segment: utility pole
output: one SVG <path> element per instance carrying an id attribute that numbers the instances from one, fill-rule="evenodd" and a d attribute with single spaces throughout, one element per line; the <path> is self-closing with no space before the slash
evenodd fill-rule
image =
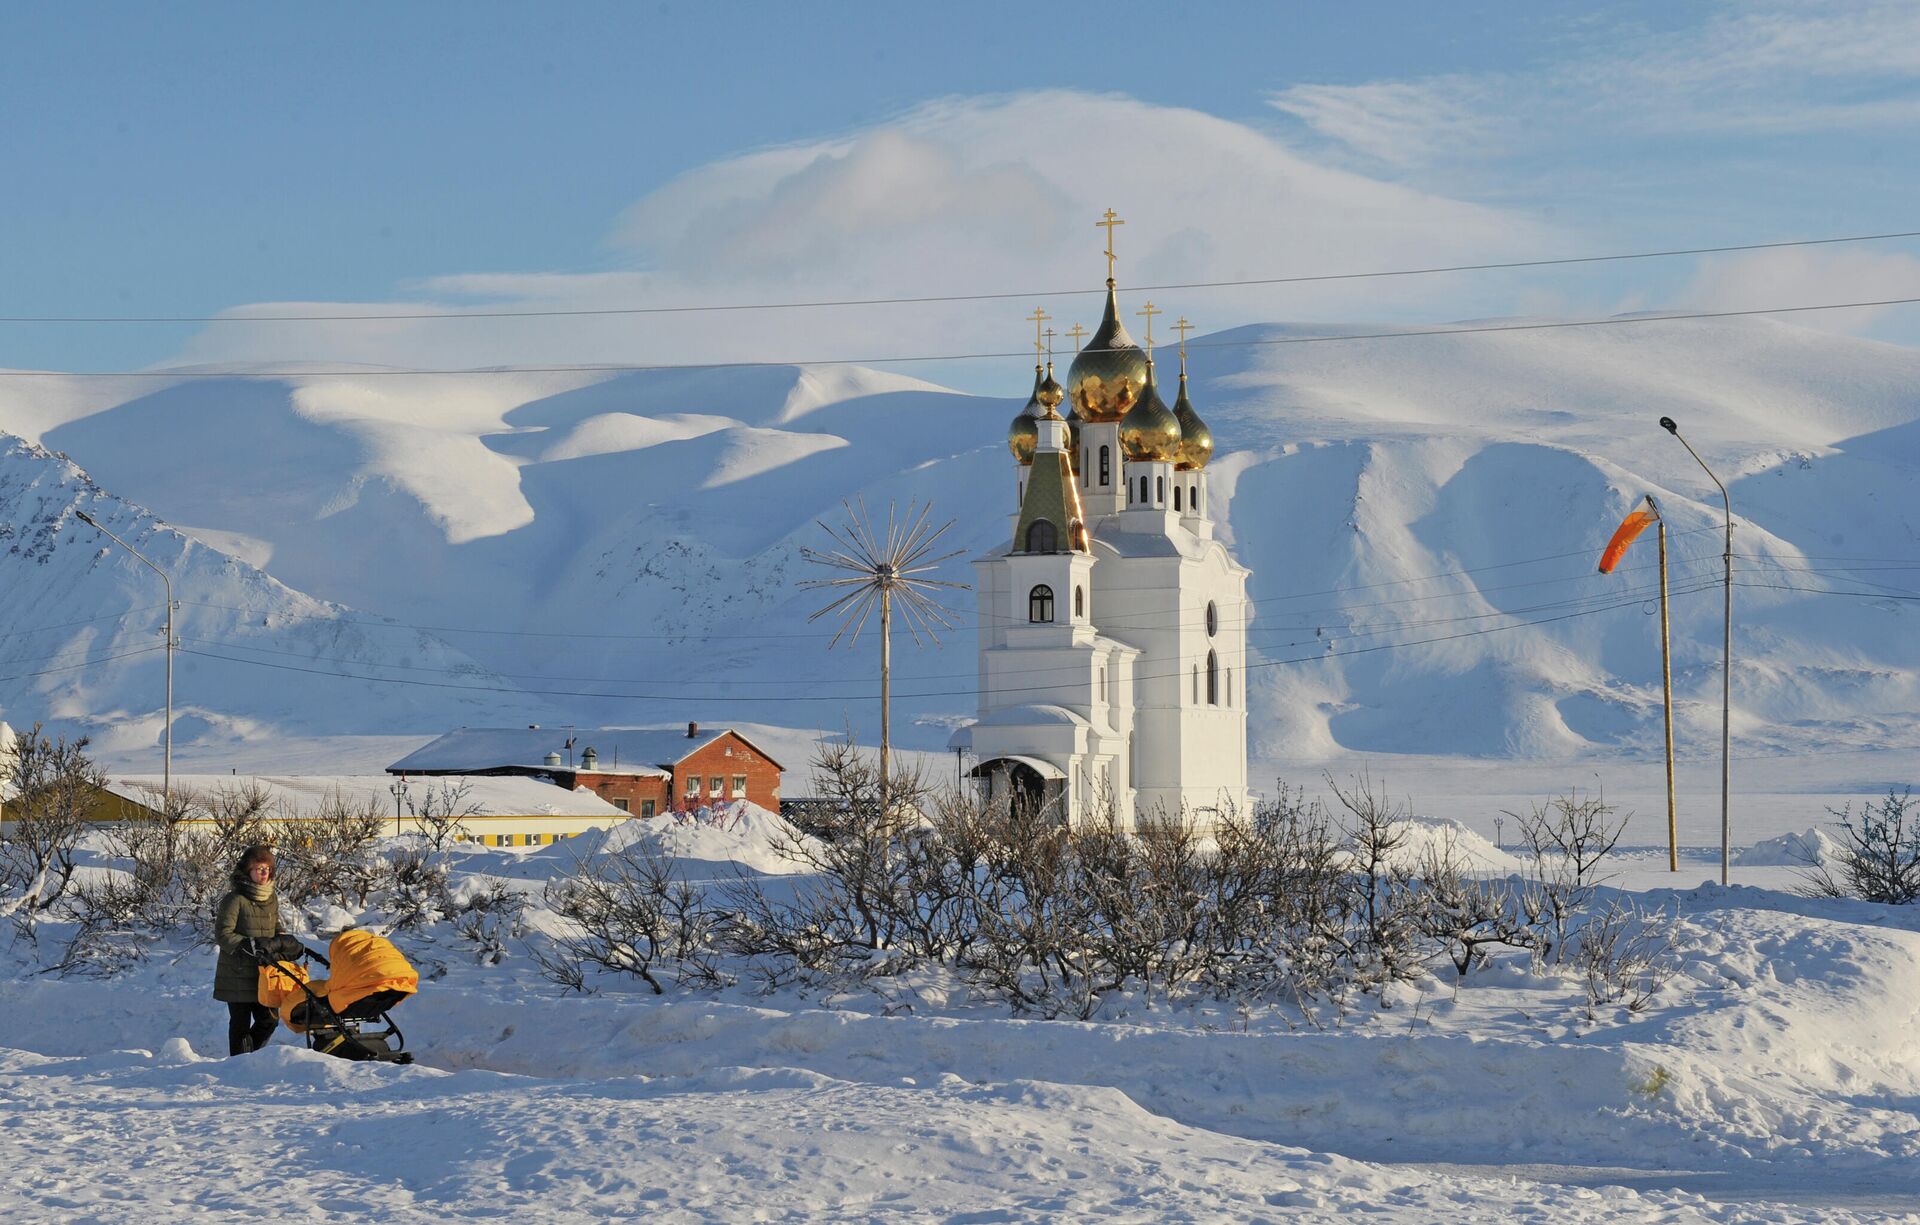
<path id="1" fill-rule="evenodd" d="M 1723 628 L 1723 724 L 1722 747 L 1722 836 L 1721 881 L 1724 887 L 1729 881 L 1731 825 L 1730 816 L 1730 706 L 1732 575 L 1732 522 L 1730 498 L 1725 486 L 1678 431 L 1674 419 L 1662 416 L 1659 425 L 1679 440 L 1720 490 L 1725 510 L 1725 586 Z"/>
<path id="2" fill-rule="evenodd" d="M 158 566 L 97 521 L 84 510 L 76 509 L 77 517 L 111 539 L 129 554 L 152 570 L 163 579 L 166 601 L 165 638 L 165 711 L 163 759 L 163 819 L 171 819 L 170 789 L 173 691 L 173 652 L 175 644 L 173 618 L 174 606 L 170 577 Z"/>

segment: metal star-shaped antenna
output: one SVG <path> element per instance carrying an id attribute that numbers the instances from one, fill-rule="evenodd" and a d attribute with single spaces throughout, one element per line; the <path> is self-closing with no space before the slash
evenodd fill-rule
<path id="1" fill-rule="evenodd" d="M 861 499 L 843 505 L 847 519 L 841 525 L 818 524 L 836 546 L 826 550 L 800 549 L 803 560 L 841 572 L 841 576 L 801 582 L 800 588 L 835 591 L 836 598 L 809 616 L 809 621 L 836 614 L 842 621 L 829 646 L 836 646 L 844 635 L 852 647 L 876 606 L 879 610 L 881 646 L 881 733 L 880 766 L 882 812 L 886 813 L 889 776 L 891 623 L 895 600 L 917 646 L 923 633 L 937 645 L 937 628 L 953 629 L 956 624 L 929 592 L 939 589 L 965 589 L 967 584 L 924 577 L 944 562 L 965 553 L 964 548 L 933 555 L 940 538 L 954 525 L 952 520 L 936 528 L 930 525 L 931 504 L 917 508 L 911 503 L 904 517 L 897 519 L 890 505 L 884 531 L 877 530 Z"/>

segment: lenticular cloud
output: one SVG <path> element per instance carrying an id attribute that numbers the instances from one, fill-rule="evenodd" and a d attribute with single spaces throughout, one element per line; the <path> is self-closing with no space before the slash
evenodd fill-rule
<path id="1" fill-rule="evenodd" d="M 1110 205 L 1127 220 L 1117 239 L 1121 287 L 1383 269 L 1526 256 L 1541 251 L 1546 231 L 1526 217 L 1319 165 L 1252 125 L 1114 96 L 1040 92 L 937 102 L 863 130 L 720 160 L 659 187 L 610 223 L 616 268 L 585 275 L 468 273 L 439 276 L 409 290 L 413 310 L 567 310 L 1082 290 L 1088 297 L 1050 300 L 1062 328 L 1097 315 L 1103 238 L 1092 222 Z M 187 360 L 334 360 L 417 366 L 595 362 L 809 361 L 1016 350 L 1023 302 L 970 301 L 902 306 L 544 319 L 354 322 L 206 329 L 188 345 Z M 1161 302 L 1216 327 L 1262 318 L 1382 316 L 1380 284 L 1362 281 L 1304 286 L 1168 291 Z M 1464 286 L 1396 282 L 1388 313 L 1459 315 L 1500 305 L 1460 299 Z M 353 304 L 305 305 L 304 310 L 352 312 Z M 261 304 L 235 314 L 284 312 L 284 305 Z M 1476 292 L 1499 293 L 1496 282 L 1476 282 Z"/>

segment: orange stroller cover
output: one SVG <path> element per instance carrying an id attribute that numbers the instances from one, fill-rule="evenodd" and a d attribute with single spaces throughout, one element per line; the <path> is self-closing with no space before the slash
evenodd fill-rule
<path id="1" fill-rule="evenodd" d="M 366 931 L 351 930 L 340 933 L 329 945 L 328 958 L 331 968 L 326 992 L 329 1004 L 337 1012 L 343 1012 L 356 1002 L 379 991 L 418 992 L 419 974 L 390 941 Z"/>
<path id="2" fill-rule="evenodd" d="M 306 1014 L 302 1011 L 308 1002 L 308 995 L 296 986 L 291 986 L 288 994 L 278 1006 L 278 1012 L 281 1023 L 293 1033 L 302 1034 L 307 1032 L 308 1026 L 305 1022 Z M 323 1001 L 327 996 L 328 982 L 326 978 L 307 979 L 307 989 Z"/>
<path id="3" fill-rule="evenodd" d="M 260 966 L 258 973 L 257 999 L 262 1006 L 278 1011 L 288 999 L 304 1000 L 305 996 L 297 984 L 310 981 L 306 968 L 297 962 L 288 962 Z"/>

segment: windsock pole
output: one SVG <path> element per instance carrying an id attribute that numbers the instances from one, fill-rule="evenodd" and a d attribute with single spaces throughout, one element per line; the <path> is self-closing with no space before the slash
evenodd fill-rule
<path id="1" fill-rule="evenodd" d="M 1663 676 L 1663 700 L 1665 731 L 1666 794 L 1668 811 L 1669 852 L 1670 872 L 1678 872 L 1672 681 L 1671 668 L 1667 539 L 1663 516 L 1657 521 L 1660 588 L 1660 609 Z M 1648 502 L 1651 506 L 1654 500 L 1649 496 Z"/>

